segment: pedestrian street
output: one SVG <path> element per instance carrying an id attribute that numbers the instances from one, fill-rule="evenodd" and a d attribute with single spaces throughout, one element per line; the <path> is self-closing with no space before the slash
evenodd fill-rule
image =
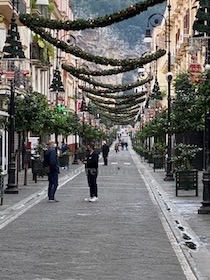
<path id="1" fill-rule="evenodd" d="M 132 280 L 164 280 L 185 279 L 192 280 L 196 279 L 193 274 L 182 253 L 179 249 L 166 221 L 146 182 L 145 178 L 138 166 L 138 157 L 130 147 L 128 151 L 124 150 L 117 153 L 111 148 L 108 159 L 108 166 L 99 165 L 98 186 L 98 194 L 99 200 L 95 202 L 87 202 L 83 199 L 89 196 L 89 190 L 87 184 L 87 179 L 84 171 L 78 173 L 60 187 L 55 195 L 59 203 L 49 203 L 45 194 L 39 202 L 2 228 L 0 234 L 0 242 L 1 252 L 0 256 L 1 268 L 0 280 Z"/>

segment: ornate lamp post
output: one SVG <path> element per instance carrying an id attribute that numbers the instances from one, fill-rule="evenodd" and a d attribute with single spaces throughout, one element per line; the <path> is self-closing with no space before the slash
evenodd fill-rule
<path id="1" fill-rule="evenodd" d="M 15 17 L 15 1 L 12 2 L 13 7 L 13 11 L 9 29 L 7 35 L 5 45 L 3 49 L 3 60 L 7 60 L 8 63 L 7 72 L 10 76 L 10 91 L 9 115 L 8 124 L 9 122 L 8 129 L 8 150 L 9 154 L 8 161 L 8 182 L 7 187 L 4 191 L 5 193 L 18 194 L 18 188 L 16 180 L 16 172 L 15 149 L 14 145 L 15 129 L 15 77 L 16 69 L 20 70 L 15 64 L 15 62 L 25 58 L 25 55 L 23 51 L 19 33 Z"/>
<path id="2" fill-rule="evenodd" d="M 208 104 L 206 104 L 205 113 L 205 122 L 204 141 L 205 163 L 205 169 L 203 173 L 203 198 L 202 205 L 198 210 L 198 214 L 210 214 L 210 108 Z M 210 6 L 210 2 L 209 0 L 207 1 L 200 1 L 200 9 L 199 7 L 196 17 L 198 19 L 194 22 L 193 29 L 198 31 L 202 34 L 203 33 L 204 34 L 203 41 L 206 43 L 205 48 L 206 46 L 205 59 L 205 69 L 207 72 L 206 77 L 207 83 L 209 83 L 210 77 L 210 31 L 209 26 Z M 208 90 L 205 94 L 209 94 Z"/>
<path id="3" fill-rule="evenodd" d="M 85 145 L 85 129 L 84 131 L 85 125 L 85 114 L 88 110 L 88 108 L 86 104 L 85 98 L 83 95 L 82 100 L 82 102 L 80 111 L 82 112 L 82 144 Z"/>
<path id="4" fill-rule="evenodd" d="M 54 91 L 56 95 L 55 104 L 57 110 L 58 108 L 58 97 L 59 93 L 61 93 L 65 92 L 63 84 L 61 78 L 61 73 L 59 69 L 58 70 L 58 66 L 56 66 L 56 70 L 55 68 L 54 73 L 52 83 L 50 86 L 50 89 L 53 93 Z M 55 141 L 58 146 L 58 133 L 56 129 L 55 131 Z"/>
<path id="5" fill-rule="evenodd" d="M 167 54 L 168 59 L 167 60 L 167 104 L 168 108 L 167 117 L 167 150 L 166 171 L 166 175 L 164 179 L 166 181 L 172 181 L 174 180 L 172 170 L 172 163 L 171 159 L 172 153 L 172 143 L 171 122 L 171 84 L 173 76 L 171 72 L 171 32 L 170 34 L 171 21 L 170 17 L 171 13 L 171 7 L 170 0 L 168 0 L 167 10 L 168 12 L 168 21 L 164 16 L 164 15 L 157 13 L 152 14 L 148 19 L 148 21 L 145 38 L 144 41 L 146 43 L 152 43 L 152 39 L 151 32 L 149 26 L 155 27 L 160 24 L 159 20 L 159 16 L 160 17 L 165 20 L 166 32 Z M 152 22 L 152 19 L 154 19 L 154 22 Z"/>
<path id="6" fill-rule="evenodd" d="M 75 127 L 74 136 L 75 140 L 74 155 L 74 159 L 72 163 L 73 164 L 78 164 L 77 153 L 77 134 L 78 118 L 78 110 L 77 106 L 78 94 L 78 79 L 76 79 L 75 82 Z M 75 65 L 77 69 L 78 63 L 78 59 L 75 59 Z"/>

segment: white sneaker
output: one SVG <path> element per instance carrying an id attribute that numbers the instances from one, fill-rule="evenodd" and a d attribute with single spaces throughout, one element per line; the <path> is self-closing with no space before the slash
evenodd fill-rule
<path id="1" fill-rule="evenodd" d="M 98 201 L 98 198 L 96 197 L 92 197 L 94 198 L 90 198 L 89 201 L 90 202 L 94 202 Z"/>
<path id="2" fill-rule="evenodd" d="M 89 202 L 90 198 L 84 198 L 84 201 Z"/>

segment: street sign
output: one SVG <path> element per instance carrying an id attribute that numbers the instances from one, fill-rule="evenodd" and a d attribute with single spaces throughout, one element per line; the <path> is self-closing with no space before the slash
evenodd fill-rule
<path id="1" fill-rule="evenodd" d="M 201 64 L 195 63 L 191 63 L 189 67 L 190 73 L 193 74 L 198 74 L 202 72 L 202 68 Z"/>

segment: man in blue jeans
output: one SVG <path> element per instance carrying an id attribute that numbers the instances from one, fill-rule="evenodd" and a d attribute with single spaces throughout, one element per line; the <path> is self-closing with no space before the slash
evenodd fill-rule
<path id="1" fill-rule="evenodd" d="M 51 140 L 49 143 L 49 147 L 47 151 L 45 152 L 44 157 L 44 167 L 49 167 L 48 179 L 49 183 L 48 188 L 48 194 L 49 202 L 57 202 L 59 201 L 55 199 L 55 193 L 57 189 L 58 185 L 58 178 L 59 170 L 57 153 L 56 149 L 56 145 L 55 141 Z"/>

